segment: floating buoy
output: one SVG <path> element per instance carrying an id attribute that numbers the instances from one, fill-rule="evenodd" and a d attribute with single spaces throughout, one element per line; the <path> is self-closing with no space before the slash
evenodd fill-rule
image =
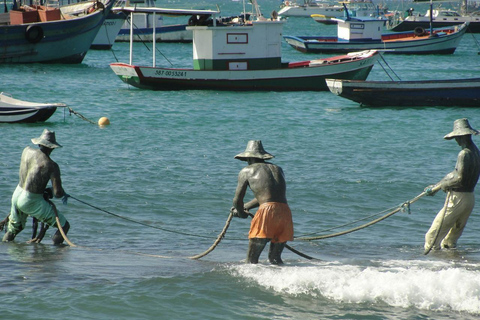
<path id="1" fill-rule="evenodd" d="M 108 118 L 106 117 L 101 117 L 98 121 L 98 125 L 101 126 L 105 126 L 110 124 L 110 122 Z"/>

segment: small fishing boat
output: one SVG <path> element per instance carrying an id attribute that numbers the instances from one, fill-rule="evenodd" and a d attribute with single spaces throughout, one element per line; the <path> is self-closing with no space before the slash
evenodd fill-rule
<path id="1" fill-rule="evenodd" d="M 1 92 L 0 95 L 0 123 L 25 123 L 44 122 L 52 116 L 58 107 L 68 107 L 62 103 L 41 103 L 29 102 L 13 98 L 11 95 Z"/>
<path id="2" fill-rule="evenodd" d="M 8 13 L 0 14 L 0 52 L 0 63 L 66 63 L 73 64 L 82 62 L 113 4 L 111 0 L 106 5 L 97 1 L 89 3 L 89 8 L 76 14 L 70 14 L 62 8 L 58 8 L 43 6 L 23 6 L 18 10 L 12 10 Z"/>
<path id="3" fill-rule="evenodd" d="M 286 42 L 299 51 L 309 53 L 338 53 L 372 49 L 373 50 L 382 50 L 386 53 L 395 54 L 453 54 L 461 40 L 467 29 L 468 23 L 457 26 L 440 29 L 434 29 L 426 30 L 422 28 L 418 28 L 413 31 L 398 33 L 394 32 L 381 34 L 387 20 L 383 19 L 367 19 L 348 17 L 344 19 L 338 18 L 332 19 L 337 21 L 337 37 L 319 36 L 284 36 Z"/>
<path id="4" fill-rule="evenodd" d="M 431 80 L 415 81 L 365 81 L 353 80 L 331 79 L 326 80 L 329 90 L 333 93 L 344 98 L 360 103 L 362 106 L 381 107 L 427 107 L 431 106 L 446 107 L 456 106 L 457 107 L 480 107 L 480 78 L 470 78 L 466 79 Z"/>
<path id="5" fill-rule="evenodd" d="M 112 63 L 111 68 L 120 79 L 126 83 L 139 88 L 158 90 L 206 89 L 211 90 L 245 90 L 302 91 L 307 90 L 328 91 L 324 78 L 366 79 L 378 57 L 378 52 L 369 50 L 335 57 L 288 63 L 281 61 L 281 49 L 283 21 L 263 18 L 256 4 L 256 21 L 250 21 L 244 24 L 218 25 L 213 17 L 213 25 L 199 25 L 186 27 L 193 31 L 193 68 L 162 68 L 155 65 L 155 50 L 152 50 L 153 56 L 152 66 L 141 66 L 133 64 L 133 47 L 131 41 L 130 63 Z M 219 11 L 200 11 L 151 8 L 156 14 L 184 14 L 197 15 L 203 19 L 208 15 L 214 16 Z M 139 10 L 148 10 L 139 8 L 123 8 L 133 14 Z"/>

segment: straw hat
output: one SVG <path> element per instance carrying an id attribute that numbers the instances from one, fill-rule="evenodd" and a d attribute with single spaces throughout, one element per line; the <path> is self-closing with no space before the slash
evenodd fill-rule
<path id="1" fill-rule="evenodd" d="M 51 149 L 57 148 L 62 146 L 56 142 L 55 134 L 56 133 L 45 128 L 41 136 L 37 138 L 33 138 L 31 139 L 32 143 L 36 144 L 37 145 L 42 145 Z"/>
<path id="2" fill-rule="evenodd" d="M 237 155 L 233 158 L 243 161 L 247 161 L 248 158 L 256 158 L 266 160 L 274 158 L 274 156 L 265 151 L 262 144 L 261 140 L 250 140 L 248 143 L 246 148 L 244 152 Z"/>
<path id="3" fill-rule="evenodd" d="M 466 118 L 462 118 L 464 119 L 459 119 L 454 121 L 453 131 L 450 133 L 444 136 L 444 139 L 450 140 L 454 138 L 454 137 L 468 135 L 476 135 L 480 134 L 480 132 L 472 128 Z"/>

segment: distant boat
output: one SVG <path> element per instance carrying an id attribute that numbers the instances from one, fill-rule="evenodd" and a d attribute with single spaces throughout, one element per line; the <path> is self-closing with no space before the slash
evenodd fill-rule
<path id="1" fill-rule="evenodd" d="M 366 81 L 352 80 L 330 79 L 326 80 L 329 90 L 333 93 L 344 98 L 360 103 L 362 106 L 381 107 L 428 107 L 432 106 L 445 107 L 457 106 L 458 107 L 480 107 L 480 78 L 472 78 L 468 79 L 431 80 L 417 81 Z"/>
<path id="2" fill-rule="evenodd" d="M 387 53 L 398 54 L 450 54 L 454 53 L 459 43 L 467 28 L 468 23 L 459 26 L 442 29 L 426 30 L 422 28 L 418 28 L 414 31 L 401 33 L 382 33 L 386 20 L 380 19 L 341 18 L 335 19 L 338 23 L 338 37 L 316 36 L 284 36 L 286 42 L 299 51 L 309 53 L 338 53 L 372 49 L 373 50 L 383 50 Z"/>
<path id="3" fill-rule="evenodd" d="M 40 6 L 23 6 L 22 10 L 12 10 L 8 13 L 2 13 L 0 19 L 8 24 L 0 24 L 0 63 L 78 63 L 82 62 L 94 39 L 114 3 L 110 0 L 106 6 L 99 2 L 91 2 L 88 11 L 73 15 L 63 13 L 62 9 Z"/>
<path id="4" fill-rule="evenodd" d="M 315 14 L 318 19 L 319 23 L 322 16 L 327 20 L 333 17 L 341 17 L 345 16 L 345 8 L 343 4 L 347 6 L 350 16 L 365 17 L 375 17 L 387 12 L 386 7 L 381 10 L 370 0 L 350 0 L 342 1 L 341 4 L 336 4 L 329 1 L 323 1 L 305 0 L 300 4 L 294 0 L 292 1 L 286 0 L 282 3 L 281 8 L 278 12 L 278 15 L 284 17 L 310 17 Z"/>
<path id="5" fill-rule="evenodd" d="M 201 26 L 190 26 L 186 29 L 193 30 L 193 68 L 156 68 L 154 56 L 152 66 L 133 65 L 133 51 L 130 52 L 130 63 L 112 63 L 111 67 L 117 76 L 126 83 L 139 88 L 157 90 L 178 90 L 195 89 L 218 90 L 233 90 L 304 91 L 308 90 L 321 91 L 328 90 L 324 78 L 366 79 L 378 56 L 377 51 L 368 51 L 335 57 L 290 63 L 281 62 L 281 49 L 283 21 L 265 19 L 257 13 L 258 20 L 244 24 Z M 157 9 L 149 8 L 159 14 L 182 14 L 214 15 L 219 12 L 203 10 L 196 13 L 191 10 Z M 147 9 L 130 8 L 132 13 Z"/>
<path id="6" fill-rule="evenodd" d="M 66 105 L 62 103 L 37 103 L 24 101 L 14 98 L 7 94 L 2 92 L 0 95 L 0 123 L 25 123 L 44 122 L 52 116 L 58 107 L 66 107 Z"/>
<path id="7" fill-rule="evenodd" d="M 425 15 L 414 14 L 414 8 L 407 9 L 408 16 L 404 18 L 397 15 L 391 22 L 389 29 L 397 32 L 414 30 L 415 28 L 420 27 L 425 29 L 430 27 L 439 28 L 462 24 L 468 21 L 469 25 L 466 33 L 480 33 L 480 12 L 478 4 L 474 1 L 474 5 L 469 5 L 467 0 L 460 0 L 460 13 L 454 10 L 441 8 L 433 10 L 433 4 L 434 0 L 414 0 L 414 2 L 430 2 L 430 8 Z"/>

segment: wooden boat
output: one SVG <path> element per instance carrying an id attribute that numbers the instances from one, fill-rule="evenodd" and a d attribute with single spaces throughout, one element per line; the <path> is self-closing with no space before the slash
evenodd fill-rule
<path id="1" fill-rule="evenodd" d="M 315 53 L 337 53 L 371 49 L 378 50 L 383 50 L 387 53 L 396 54 L 453 54 L 466 31 L 468 23 L 458 26 L 441 29 L 435 29 L 427 30 L 420 28 L 414 31 L 399 33 L 389 33 L 381 34 L 386 21 L 385 19 L 365 19 L 348 17 L 345 19 L 333 19 L 338 21 L 337 32 L 337 37 L 317 36 L 284 36 L 286 42 L 296 49 L 302 52 Z"/>
<path id="2" fill-rule="evenodd" d="M 44 122 L 52 116 L 58 107 L 66 107 L 66 105 L 62 103 L 37 103 L 24 101 L 14 98 L 7 94 L 2 92 L 0 95 L 0 122 L 5 123 L 25 123 Z"/>
<path id="3" fill-rule="evenodd" d="M 81 63 L 112 6 L 113 2 L 109 1 L 106 6 L 99 2 L 89 2 L 90 9 L 77 15 L 64 14 L 62 9 L 42 6 L 24 6 L 19 10 L 12 10 L 8 13 L 0 14 L 0 63 Z"/>
<path id="4" fill-rule="evenodd" d="M 155 50 L 152 50 L 154 56 L 152 66 L 141 66 L 133 64 L 132 42 L 129 63 L 112 63 L 111 67 L 117 76 L 124 82 L 139 88 L 162 90 L 204 89 L 215 90 L 283 90 L 294 91 L 313 90 L 317 91 L 328 90 L 324 78 L 366 79 L 378 56 L 377 51 L 368 51 L 329 58 L 289 63 L 281 61 L 282 21 L 262 18 L 242 25 L 216 25 L 216 18 L 211 26 L 190 26 L 186 29 L 193 30 L 193 68 L 184 68 L 180 69 L 155 67 Z M 204 15 L 214 15 L 219 12 L 202 10 L 192 14 L 192 10 L 182 10 L 177 13 Z M 172 14 L 177 10 L 156 8 L 151 12 Z M 132 13 L 146 9 L 131 8 Z M 256 17 L 262 17 L 257 12 Z"/>
<path id="5" fill-rule="evenodd" d="M 353 80 L 327 79 L 326 81 L 330 91 L 335 94 L 342 97 L 359 103 L 363 106 L 380 107 L 426 107 L 431 106 L 448 107 L 452 106 L 463 107 L 480 107 L 480 78 L 472 78 L 468 79 L 431 80 L 417 81 L 365 81 Z"/>

